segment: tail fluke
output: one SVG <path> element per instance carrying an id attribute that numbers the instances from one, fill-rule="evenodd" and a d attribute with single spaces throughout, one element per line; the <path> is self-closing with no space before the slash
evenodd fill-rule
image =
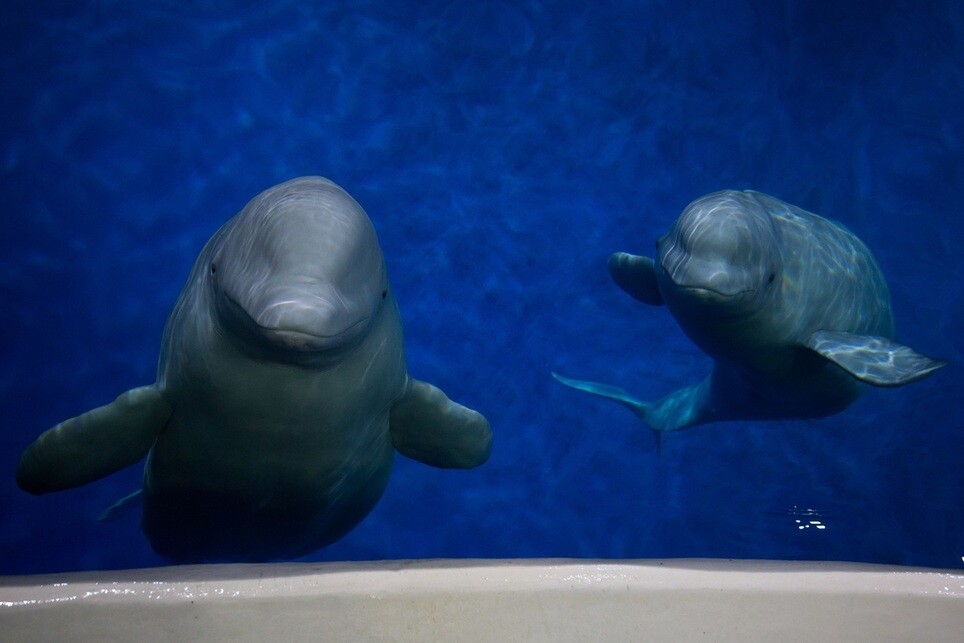
<path id="1" fill-rule="evenodd" d="M 661 455 L 662 445 L 662 431 L 653 426 L 650 419 L 652 404 L 638 400 L 619 387 L 596 382 L 571 379 L 552 372 L 552 376 L 561 383 L 572 388 L 606 399 L 616 402 L 628 408 L 641 420 L 651 427 L 654 435 L 657 455 Z"/>
<path id="2" fill-rule="evenodd" d="M 573 379 L 551 372 L 553 378 L 567 386 L 599 397 L 617 402 L 629 408 L 636 416 L 645 421 L 650 405 L 633 397 L 624 390 L 618 387 L 601 383 Z"/>

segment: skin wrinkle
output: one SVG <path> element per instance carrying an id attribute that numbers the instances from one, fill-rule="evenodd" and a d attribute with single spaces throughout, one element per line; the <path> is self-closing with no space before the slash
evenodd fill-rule
<path id="1" fill-rule="evenodd" d="M 363 386 L 367 380 L 369 372 L 375 363 L 376 363 L 379 356 L 385 348 L 387 340 L 383 338 L 365 368 L 360 378 L 360 386 Z"/>

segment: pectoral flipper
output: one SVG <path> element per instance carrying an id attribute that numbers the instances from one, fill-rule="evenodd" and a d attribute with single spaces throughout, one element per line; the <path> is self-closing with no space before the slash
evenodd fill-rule
<path id="1" fill-rule="evenodd" d="M 167 423 L 173 411 L 154 385 L 132 389 L 122 394 L 113 402 L 64 421 L 45 432 L 27 448 L 21 458 L 16 474 L 18 486 L 29 493 L 40 494 L 77 487 L 101 478 L 137 462 L 148 452 L 157 436 Z"/>

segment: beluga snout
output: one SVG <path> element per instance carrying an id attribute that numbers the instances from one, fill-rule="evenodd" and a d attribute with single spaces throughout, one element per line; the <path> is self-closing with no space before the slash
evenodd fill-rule
<path id="1" fill-rule="evenodd" d="M 658 265 L 656 273 L 660 290 L 670 306 L 681 301 L 704 302 L 716 305 L 737 304 L 762 291 L 775 281 L 780 270 L 780 255 L 772 222 L 755 202 L 744 192 L 727 191 L 698 199 L 689 205 L 658 244 Z"/>

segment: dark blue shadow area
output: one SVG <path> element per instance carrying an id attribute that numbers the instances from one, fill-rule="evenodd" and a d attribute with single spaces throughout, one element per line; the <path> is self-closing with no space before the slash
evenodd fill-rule
<path id="1" fill-rule="evenodd" d="M 473 472 L 434 470 L 399 456 L 385 498 L 355 531 L 311 560 L 437 557 L 706 557 L 846 560 L 962 568 L 964 564 L 964 427 L 960 403 L 964 382 L 964 218 L 964 11 L 960 2 L 535 2 L 246 2 L 62 3 L 13 0 L 0 9 L 0 217 L 0 293 L 4 303 L 0 375 L 0 574 L 163 565 L 140 533 L 136 512 L 112 524 L 95 521 L 102 509 L 139 486 L 139 466 L 77 490 L 35 498 L 18 490 L 12 476 L 21 451 L 41 430 L 153 380 L 163 324 L 198 252 L 211 233 L 265 187 L 302 174 L 323 174 L 343 186 L 365 207 L 378 230 L 405 324 L 409 371 L 486 414 L 496 435 L 491 461 Z M 617 384 L 648 400 L 702 379 L 711 365 L 664 311 L 636 303 L 610 283 L 605 260 L 615 249 L 647 254 L 689 200 L 724 187 L 757 189 L 844 223 L 872 248 L 891 285 L 899 341 L 952 363 L 928 380 L 900 389 L 871 391 L 841 415 L 814 421 L 716 424 L 668 435 L 657 459 L 649 431 L 625 410 L 568 390 L 549 378 L 551 370 Z"/>

